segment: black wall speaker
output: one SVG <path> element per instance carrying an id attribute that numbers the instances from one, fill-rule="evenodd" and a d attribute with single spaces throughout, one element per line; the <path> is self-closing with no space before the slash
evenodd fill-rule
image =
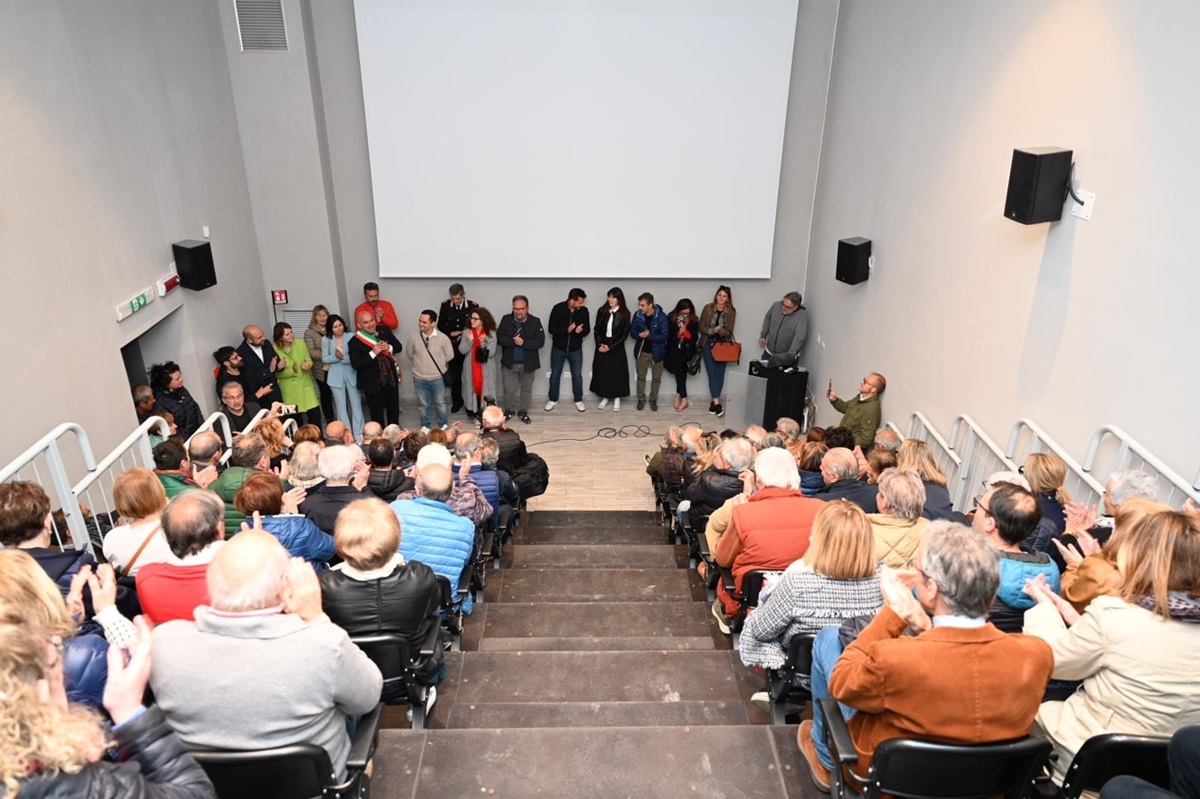
<path id="1" fill-rule="evenodd" d="M 182 288 L 199 291 L 217 284 L 210 243 L 192 240 L 185 240 L 172 245 L 177 272 Z"/>
<path id="2" fill-rule="evenodd" d="M 1057 221 L 1061 219 L 1066 196 L 1067 183 L 1070 178 L 1073 151 L 1055 147 L 1014 149 L 1010 173 L 1004 216 L 1023 224 Z"/>
<path id="3" fill-rule="evenodd" d="M 836 280 L 852 285 L 858 284 L 867 280 L 870 272 L 871 240 L 860 237 L 839 240 L 836 273 Z"/>

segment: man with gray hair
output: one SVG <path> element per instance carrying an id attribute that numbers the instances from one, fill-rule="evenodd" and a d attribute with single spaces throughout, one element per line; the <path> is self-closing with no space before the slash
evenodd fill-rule
<path id="1" fill-rule="evenodd" d="M 324 748 L 338 780 L 344 779 L 350 746 L 346 720 L 370 712 L 380 700 L 383 679 L 377 666 L 322 611 L 320 587 L 311 565 L 291 557 L 275 537 L 257 528 L 243 532 L 217 552 L 207 570 L 210 603 L 195 608 L 195 622 L 180 621 L 155 627 L 151 684 L 157 703 L 180 739 L 190 748 L 255 750 L 310 742 Z"/>
<path id="2" fill-rule="evenodd" d="M 853 451 L 839 447 L 827 451 L 821 460 L 821 473 L 826 486 L 812 494 L 814 498 L 825 501 L 832 501 L 844 498 L 858 505 L 869 514 L 879 512 L 877 505 L 878 487 L 870 484 L 859 477 L 858 463 Z"/>
<path id="3" fill-rule="evenodd" d="M 889 427 L 884 426 L 878 429 L 874 435 L 873 448 L 883 449 L 894 453 L 898 452 L 904 440 L 893 430 Z"/>
<path id="4" fill-rule="evenodd" d="M 731 521 L 712 552 L 717 565 L 732 569 L 738 592 L 746 574 L 755 569 L 783 570 L 807 552 L 813 521 L 824 504 L 819 500 L 806 497 L 799 491 L 799 475 L 795 459 L 786 449 L 770 448 L 757 453 L 754 462 L 755 492 L 733 508 Z M 739 603 L 725 589 L 723 584 L 718 584 L 718 596 L 712 607 L 720 631 L 729 635 L 729 618 L 739 611 Z"/>
<path id="5" fill-rule="evenodd" d="M 234 441 L 228 467 L 216 480 L 209 485 L 209 489 L 218 495 L 225 502 L 225 531 L 227 537 L 231 537 L 237 533 L 246 517 L 236 507 L 234 503 L 235 496 L 250 475 L 257 471 L 270 472 L 270 458 L 265 440 L 256 433 L 243 433 Z"/>
<path id="6" fill-rule="evenodd" d="M 1106 543 L 1112 532 L 1113 519 L 1120 505 L 1127 500 L 1137 498 L 1158 502 L 1159 498 L 1158 480 L 1154 475 L 1140 470 L 1129 469 L 1112 473 L 1106 485 L 1103 497 L 1103 516 L 1098 518 L 1096 506 L 1090 507 L 1078 502 L 1069 503 L 1065 510 L 1066 528 L 1061 540 L 1064 544 L 1078 548 L 1077 540 L 1080 532 L 1085 531 L 1102 543 Z M 1057 560 L 1061 557 L 1057 551 L 1046 551 Z"/>
<path id="7" fill-rule="evenodd" d="M 773 304 L 764 317 L 760 334 L 759 344 L 763 349 L 762 360 L 767 361 L 770 366 L 790 366 L 796 363 L 806 339 L 808 326 L 807 312 L 802 303 L 800 292 L 792 291 L 784 295 L 782 300 Z"/>
<path id="8" fill-rule="evenodd" d="M 468 476 L 462 477 L 455 475 L 455 483 L 460 484 L 465 481 L 472 481 L 484 495 L 492 509 L 491 517 L 494 529 L 499 530 L 500 514 L 500 492 L 499 477 L 495 471 L 484 470 L 482 463 L 481 438 L 476 432 L 465 432 L 457 435 L 454 446 L 454 455 L 459 464 L 469 464 Z"/>
<path id="9" fill-rule="evenodd" d="M 784 438 L 785 447 L 798 439 L 801 434 L 801 428 L 799 422 L 789 417 L 778 417 L 776 424 L 775 432 Z"/>
<path id="10" fill-rule="evenodd" d="M 454 485 L 453 475 L 449 467 L 438 463 L 430 463 L 421 469 L 416 478 L 416 496 L 411 499 L 399 499 L 390 504 L 399 519 L 402 531 L 400 553 L 406 561 L 419 561 L 429 566 L 437 575 L 446 577 L 450 582 L 452 595 L 456 595 L 464 568 L 475 552 L 475 525 L 471 520 L 454 513 L 449 504 Z M 473 599 L 469 591 L 463 603 L 464 612 L 470 614 L 473 608 Z"/>
<path id="11" fill-rule="evenodd" d="M 318 454 L 318 465 L 325 482 L 321 490 L 308 496 L 299 504 L 299 511 L 323 531 L 332 536 L 338 512 L 347 505 L 360 498 L 372 495 L 362 493 L 370 478 L 370 468 L 366 463 L 359 447 L 342 445 L 327 447 Z"/>
<path id="12" fill-rule="evenodd" d="M 741 437 L 724 440 L 717 449 L 711 467 L 700 472 L 684 492 L 686 500 L 690 502 L 689 519 L 693 530 L 699 530 L 705 525 L 707 518 L 727 501 L 743 491 L 742 473 L 753 465 L 756 453 L 749 441 Z"/>
<path id="13" fill-rule="evenodd" d="M 207 601 L 208 593 L 206 578 L 208 567 L 219 548 L 225 544 L 224 504 L 214 493 L 207 491 L 188 491 L 171 500 L 161 514 L 161 528 L 170 550 L 169 558 L 162 562 L 146 564 L 137 570 L 136 587 L 143 614 L 155 625 L 178 619 L 192 621 L 194 609 Z"/>
<path id="14" fill-rule="evenodd" d="M 929 525 L 910 570 L 885 570 L 880 584 L 886 606 L 843 652 L 836 625 L 819 633 L 814 643 L 811 673 L 813 700 L 832 697 L 841 702 L 843 715 L 849 718 L 850 732 L 859 755 L 857 767 L 864 774 L 878 745 L 890 739 L 919 737 L 945 743 L 976 744 L 1021 738 L 1030 732 L 1055 661 L 1048 644 L 1031 635 L 1005 634 L 986 621 L 1000 578 L 997 552 L 980 533 L 953 522 L 938 521 Z M 824 716 L 814 701 L 814 720 L 801 723 L 797 741 L 817 788 L 828 791 L 832 762 L 824 738 Z"/>

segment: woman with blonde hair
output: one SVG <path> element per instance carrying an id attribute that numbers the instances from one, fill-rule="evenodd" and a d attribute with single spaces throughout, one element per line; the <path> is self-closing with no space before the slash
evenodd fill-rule
<path id="1" fill-rule="evenodd" d="M 798 634 L 814 634 L 829 626 L 839 625 L 846 619 L 858 616 L 873 616 L 883 604 L 873 529 L 867 515 L 861 508 L 845 499 L 839 499 L 827 503 L 818 513 L 813 523 L 808 551 L 784 572 L 764 603 L 748 616 L 739 643 L 742 661 L 748 666 L 760 665 L 769 668 L 782 667 L 791 638 Z"/>
<path id="2" fill-rule="evenodd" d="M 261 420 L 252 430 L 261 437 L 266 444 L 271 468 L 276 469 L 280 468 L 283 461 L 290 457 L 293 442 L 286 436 L 282 422 L 277 418 L 268 417 Z"/>
<path id="3" fill-rule="evenodd" d="M 11 618 L 8 613 L 0 613 L 0 714 L 0 773 L 4 795 L 33 799 L 52 796 L 94 799 L 169 796 L 173 799 L 215 799 L 216 794 L 207 776 L 170 729 L 162 712 L 155 707 L 143 708 L 142 699 L 150 672 L 151 635 L 142 622 L 138 644 L 131 648 L 129 660 L 117 649 L 110 650 L 103 702 L 114 724 L 112 735 L 122 763 L 109 762 L 104 756 L 109 745 L 99 715 L 85 708 L 71 705 L 64 687 L 63 638 L 34 622 Z"/>
<path id="4" fill-rule="evenodd" d="M 902 443 L 897 455 L 896 468 L 906 471 L 914 471 L 920 476 L 924 485 L 926 497 L 923 516 L 931 520 L 942 519 L 955 520 L 955 514 L 947 487 L 948 479 L 939 467 L 929 443 L 918 439 L 907 439 Z"/>
<path id="5" fill-rule="evenodd" d="M 1069 602 L 1053 594 L 1042 581 L 1029 581 L 1025 590 L 1038 603 L 1025 612 L 1024 631 L 1047 640 L 1054 654 L 1054 679 L 1084 681 L 1081 689 L 1062 702 L 1043 702 L 1037 717 L 1037 727 L 1051 739 L 1059 756 L 1053 766 L 1056 778 L 1061 779 L 1076 752 L 1089 737 L 1109 732 L 1168 735 L 1183 726 L 1200 723 L 1200 684 L 1195 677 L 1195 665 L 1200 656 L 1200 517 L 1185 512 L 1166 510 L 1152 512 L 1125 528 L 1116 544 L 1116 562 L 1123 581 L 1118 596 L 1096 596 L 1080 615 Z"/>
<path id="6" fill-rule="evenodd" d="M 103 539 L 103 557 L 125 577 L 134 577 L 141 565 L 170 561 L 170 549 L 162 530 L 160 516 L 168 501 L 162 482 L 152 471 L 144 468 L 135 468 L 116 476 L 112 491 L 115 508 L 123 523 L 109 532 Z"/>
<path id="7" fill-rule="evenodd" d="M 1053 524 L 1055 537 L 1061 536 L 1065 531 L 1065 508 L 1072 500 L 1071 496 L 1064 486 L 1067 470 L 1065 462 L 1058 456 L 1052 453 L 1035 452 L 1028 456 L 1020 470 L 1028 482 L 1031 492 L 1035 495 L 1042 510 L 1042 517 Z"/>
<path id="8" fill-rule="evenodd" d="M 800 489 L 805 496 L 811 496 L 823 489 L 825 485 L 821 469 L 822 460 L 829 447 L 821 441 L 797 441 L 788 447 L 796 459 L 800 477 Z"/>

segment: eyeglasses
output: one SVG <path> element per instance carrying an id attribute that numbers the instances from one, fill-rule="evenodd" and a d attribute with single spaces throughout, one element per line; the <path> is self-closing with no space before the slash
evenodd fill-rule
<path id="1" fill-rule="evenodd" d="M 991 515 L 989 507 L 983 504 L 982 500 L 982 496 L 976 496 L 973 500 L 973 506 L 976 511 L 982 511 L 990 516 Z"/>

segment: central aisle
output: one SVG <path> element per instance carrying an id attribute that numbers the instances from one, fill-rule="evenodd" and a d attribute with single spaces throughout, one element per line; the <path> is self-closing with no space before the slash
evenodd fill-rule
<path id="1" fill-rule="evenodd" d="M 386 729 L 381 732 L 372 787 L 376 796 L 439 799 L 476 796 L 545 797 L 817 797 L 795 746 L 795 727 L 770 727 L 768 716 L 748 703 L 751 694 L 762 687 L 762 677 L 743 667 L 711 617 L 699 579 L 687 569 L 685 549 L 671 545 L 653 513 L 646 511 L 542 511 L 529 513 L 507 549 L 501 570 L 489 569 L 486 599 L 467 623 L 461 653 L 447 653 L 449 670 L 426 730 Z M 403 718 L 401 709 L 389 709 L 388 719 Z"/>

